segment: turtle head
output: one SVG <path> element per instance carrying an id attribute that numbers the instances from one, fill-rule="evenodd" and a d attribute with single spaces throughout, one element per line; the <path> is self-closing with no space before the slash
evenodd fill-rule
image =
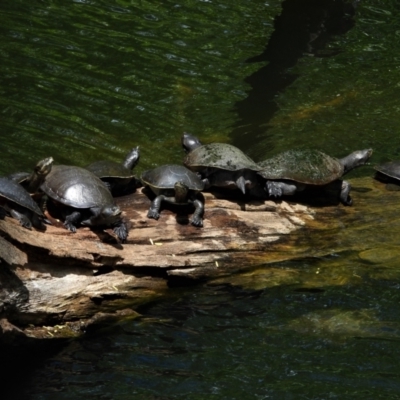
<path id="1" fill-rule="evenodd" d="M 129 152 L 124 161 L 123 164 L 124 167 L 130 170 L 134 168 L 138 163 L 140 158 L 140 155 L 139 146 L 138 146 L 134 148 Z"/>
<path id="2" fill-rule="evenodd" d="M 175 199 L 176 203 L 185 203 L 187 200 L 187 198 L 189 190 L 188 186 L 183 182 L 181 181 L 177 181 L 174 186 L 175 194 Z"/>
<path id="3" fill-rule="evenodd" d="M 50 172 L 54 161 L 52 157 L 49 157 L 39 161 L 36 165 L 33 172 L 39 176 L 43 177 L 47 176 Z"/>
<path id="4" fill-rule="evenodd" d="M 202 144 L 197 137 L 187 133 L 184 133 L 181 139 L 181 142 L 184 149 L 187 154 L 198 147 L 202 146 Z"/>
<path id="5" fill-rule="evenodd" d="M 82 225 L 89 226 L 97 226 L 101 225 L 108 226 L 114 225 L 121 217 L 121 210 L 118 206 L 114 205 L 108 205 L 101 207 L 95 207 L 91 208 L 92 217 L 88 219 L 81 222 Z"/>
<path id="6" fill-rule="evenodd" d="M 36 193 L 40 186 L 44 181 L 47 175 L 51 172 L 52 166 L 54 161 L 52 157 L 49 157 L 39 161 L 35 166 L 33 171 L 28 179 L 28 183 L 26 188 L 29 193 Z"/>
<path id="7" fill-rule="evenodd" d="M 358 150 L 341 159 L 340 161 L 344 168 L 344 174 L 345 174 L 355 168 L 363 165 L 368 161 L 374 151 L 371 149 L 365 149 L 363 150 Z"/>

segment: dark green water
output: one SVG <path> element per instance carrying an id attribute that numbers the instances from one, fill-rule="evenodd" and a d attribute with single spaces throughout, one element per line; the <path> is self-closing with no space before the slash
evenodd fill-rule
<path id="1" fill-rule="evenodd" d="M 394 0 L 367 0 L 359 2 L 354 26 L 320 44 L 316 52 L 311 44 L 291 66 L 277 66 L 278 75 L 288 76 L 286 84 L 273 91 L 257 79 L 261 93 L 271 90 L 265 105 L 265 117 L 253 118 L 252 110 L 265 104 L 259 95 L 243 106 L 251 87 L 248 78 L 265 66 L 267 62 L 244 62 L 261 54 L 272 35 L 274 20 L 281 11 L 281 1 L 234 0 L 162 2 L 117 0 L 35 1 L 6 0 L 0 3 L 0 49 L 2 58 L 0 80 L 1 174 L 30 168 L 38 159 L 52 155 L 57 162 L 83 165 L 100 158 L 120 159 L 132 146 L 141 146 L 142 157 L 139 169 L 168 162 L 181 162 L 182 156 L 179 140 L 183 131 L 192 132 L 207 141 L 232 141 L 258 160 L 288 147 L 317 147 L 339 157 L 356 148 L 374 148 L 374 162 L 400 158 L 400 72 L 398 50 L 400 43 L 400 5 Z M 366 264 L 352 254 L 275 266 L 279 276 L 272 279 L 267 268 L 230 286 L 216 284 L 185 289 L 171 289 L 171 298 L 140 310 L 144 317 L 72 343 L 18 378 L 21 386 L 11 389 L 10 398 L 26 397 L 34 400 L 75 399 L 400 399 L 400 331 L 399 304 L 400 270 L 398 262 Z M 318 42 L 317 29 L 308 42 Z M 357 173 L 372 174 L 371 167 Z M 324 278 L 314 281 L 324 271 Z"/>

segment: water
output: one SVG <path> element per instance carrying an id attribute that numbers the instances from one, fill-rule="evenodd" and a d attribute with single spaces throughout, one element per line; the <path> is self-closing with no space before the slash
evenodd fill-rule
<path id="1" fill-rule="evenodd" d="M 399 5 L 394 1 L 363 0 L 357 6 L 354 28 L 347 18 L 320 19 L 303 49 L 294 58 L 292 49 L 282 56 L 283 62 L 272 63 L 299 31 L 280 37 L 278 47 L 267 49 L 267 58 L 259 57 L 260 62 L 247 62 L 263 53 L 283 4 L 279 1 L 168 1 L 160 2 L 117 0 L 23 2 L 17 0 L 0 3 L 0 50 L 2 55 L 0 93 L 2 153 L 0 173 L 29 169 L 40 158 L 52 155 L 58 163 L 83 165 L 100 158 L 121 159 L 130 148 L 140 144 L 142 155 L 139 170 L 167 162 L 181 162 L 182 156 L 179 139 L 184 130 L 198 135 L 206 141 L 229 141 L 240 146 L 257 160 L 289 147 L 317 147 L 339 157 L 356 148 L 374 148 L 373 163 L 400 158 L 400 146 L 397 140 L 400 107 L 398 53 L 400 34 Z M 54 349 L 50 358 L 45 350 L 16 364 L 21 387 L 10 386 L 9 398 L 52 399 L 306 399 L 400 399 L 399 374 L 399 277 L 397 232 L 388 221 L 379 232 L 367 231 L 354 241 L 378 239 L 380 250 L 358 254 L 354 251 L 270 266 L 226 280 L 196 287 L 171 289 L 168 298 L 139 310 L 143 316 Z M 273 64 L 269 71 L 283 78 L 275 88 L 262 80 L 256 71 Z M 358 170 L 354 175 L 372 175 L 371 167 Z M 385 222 L 385 209 L 377 210 L 375 216 Z M 292 26 L 293 15 L 283 7 L 288 16 L 286 28 Z M 322 23 L 332 31 L 323 34 Z M 338 244 L 343 238 L 335 236 L 331 239 Z"/>

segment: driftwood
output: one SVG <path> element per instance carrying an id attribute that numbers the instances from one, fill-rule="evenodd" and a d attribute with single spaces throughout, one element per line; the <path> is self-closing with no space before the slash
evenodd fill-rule
<path id="1" fill-rule="evenodd" d="M 324 238 L 324 232 L 332 233 L 332 229 L 355 219 L 364 209 L 358 210 L 357 204 L 363 204 L 363 198 L 371 202 L 371 196 L 378 198 L 372 179 L 357 180 L 359 188 L 353 191 L 355 207 L 345 207 L 328 198 L 328 204 L 320 208 L 319 198 L 310 206 L 298 203 L 284 201 L 229 199 L 216 194 L 204 193 L 206 208 L 203 228 L 195 228 L 189 222 L 191 207 L 165 206 L 158 221 L 146 218 L 150 201 L 141 188 L 135 193 L 116 199 L 131 227 L 127 243 L 119 244 L 111 230 L 95 231 L 82 227 L 74 234 L 67 231 L 53 214 L 48 217 L 54 223 L 44 232 L 26 230 L 10 217 L 0 221 L 0 258 L 4 261 L 0 269 L 0 315 L 4 317 L 0 322 L 3 338 L 28 335 L 34 337 L 64 337 L 78 334 L 89 325 L 110 318 L 136 315 L 133 310 L 140 305 L 168 294 L 169 286 L 201 280 L 218 279 L 262 265 L 297 258 L 329 254 L 331 247 L 321 240 L 319 245 L 315 245 L 316 237 Z"/>

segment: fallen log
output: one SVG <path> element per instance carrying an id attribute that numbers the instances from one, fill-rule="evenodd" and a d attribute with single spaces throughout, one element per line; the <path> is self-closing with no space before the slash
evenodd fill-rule
<path id="1" fill-rule="evenodd" d="M 26 230 L 10 217 L 0 221 L 0 258 L 4 261 L 0 270 L 0 316 L 8 320 L 6 332 L 10 336 L 10 323 L 16 325 L 15 330 L 18 337 L 21 330 L 32 337 L 66 337 L 78 334 L 89 325 L 97 321 L 96 314 L 104 320 L 106 314 L 112 317 L 115 312 L 128 309 L 122 315 L 130 315 L 138 306 L 166 295 L 170 286 L 201 280 L 219 279 L 263 265 L 298 258 L 328 254 L 333 250 L 323 234 L 343 233 L 343 226 L 365 214 L 367 202 L 381 201 L 377 191 L 384 192 L 371 178 L 356 180 L 353 195 L 355 207 L 345 207 L 326 197 L 312 197 L 311 206 L 295 202 L 228 198 L 216 194 L 204 193 L 206 208 L 203 228 L 197 228 L 189 224 L 191 207 L 165 206 L 158 221 L 146 218 L 150 201 L 141 189 L 134 193 L 117 199 L 118 205 L 124 210 L 130 229 L 128 241 L 121 245 L 111 230 L 95 231 L 82 226 L 75 234 L 66 230 L 53 214 L 47 216 L 54 223 L 44 232 Z M 65 328 L 47 330 L 56 326 Z"/>

